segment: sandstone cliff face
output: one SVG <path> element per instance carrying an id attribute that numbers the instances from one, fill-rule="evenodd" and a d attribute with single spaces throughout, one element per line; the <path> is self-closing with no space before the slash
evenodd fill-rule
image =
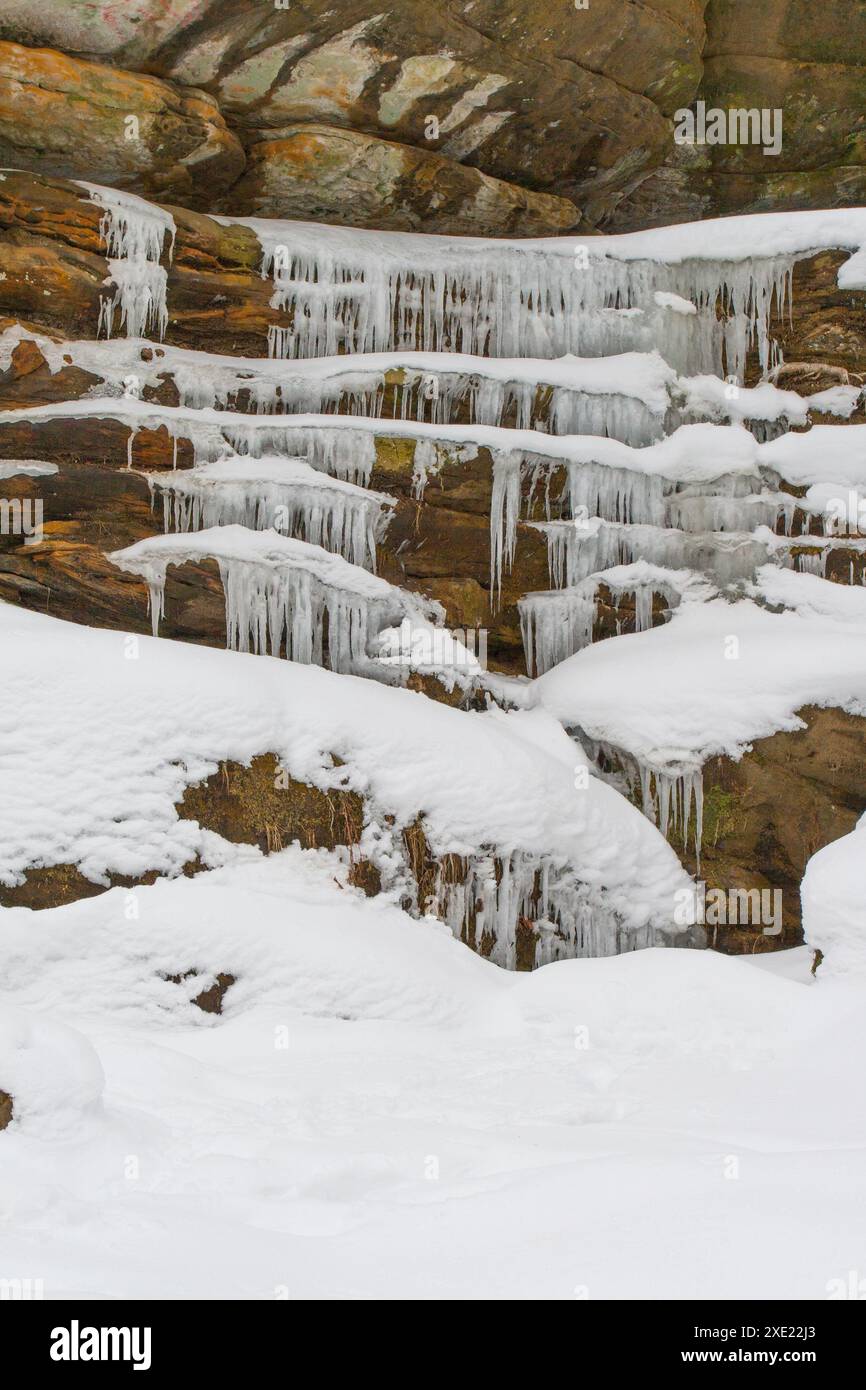
<path id="1" fill-rule="evenodd" d="M 65 619 L 142 633 L 149 630 L 143 585 L 108 561 L 107 553 L 152 535 L 157 524 L 144 474 L 192 466 L 192 449 L 182 437 L 176 450 L 165 429 L 138 431 L 129 469 L 129 429 L 111 418 L 6 423 L 0 410 L 0 457 L 52 460 L 60 469 L 44 477 L 19 476 L 3 482 L 7 498 L 39 497 L 45 508 L 45 540 L 31 549 L 14 536 L 0 538 L 0 597 Z M 798 884 L 810 853 L 849 830 L 866 806 L 862 782 L 864 722 L 838 710 L 805 710 L 806 731 L 763 740 L 739 762 L 716 758 L 705 770 L 706 824 L 701 873 L 711 887 L 780 887 L 785 899 L 781 939 L 728 928 L 715 932 L 714 944 L 725 950 L 765 950 L 800 940 Z M 419 501 L 415 491 L 415 444 L 412 438 L 378 435 L 370 486 L 395 498 L 394 516 L 379 550 L 379 573 L 387 580 L 441 601 L 451 627 L 487 629 L 490 667 L 517 674 L 525 670 L 517 601 L 524 593 L 549 587 L 547 549 L 539 533 L 522 521 L 514 567 L 505 574 L 500 603 L 493 603 L 490 586 L 491 455 L 481 447 L 472 459 L 446 458 Z M 92 337 L 106 278 L 100 208 L 75 187 L 59 179 L 9 173 L 0 182 L 0 259 L 5 317 L 0 330 L 18 321 L 25 334 L 0 379 L 0 406 L 10 409 L 74 399 L 104 388 L 101 378 L 68 362 L 53 373 L 33 338 Z M 283 321 L 259 272 L 260 244 L 248 230 L 174 206 L 177 232 L 168 277 L 168 344 L 264 357 L 269 329 Z M 840 253 L 822 253 L 796 265 L 792 318 L 774 324 L 786 352 L 784 384 L 808 391 L 860 376 L 866 353 L 861 297 L 837 289 Z M 209 561 L 169 571 L 164 636 L 222 647 L 225 639 L 224 596 L 216 564 Z M 93 891 L 80 877 L 60 868 L 32 876 L 6 900 L 42 906 Z M 244 841 L 262 837 L 266 814 L 252 830 L 257 778 L 239 769 L 233 775 L 239 820 L 229 835 Z M 595 641 L 634 629 L 635 610 L 601 589 L 594 633 Z M 226 834 L 218 786 L 203 787 L 195 803 L 199 818 Z M 179 394 L 169 370 L 143 392 L 146 400 L 176 406 Z M 393 372 L 382 400 L 382 417 L 398 417 L 399 372 Z M 434 681 L 423 688 L 436 699 L 462 699 Z M 686 866 L 696 869 L 692 846 L 676 844 Z M 860 557 L 840 553 L 838 565 L 860 564 Z M 299 792 L 291 808 L 302 814 L 305 794 Z M 758 363 L 752 359 L 747 377 L 758 379 Z M 294 822 L 276 830 L 284 842 Z M 657 601 L 654 622 L 665 621 Z"/>
<path id="2" fill-rule="evenodd" d="M 180 84 L 207 89 L 237 130 L 254 137 L 300 122 L 342 127 L 480 170 L 496 179 L 569 198 L 598 218 L 640 174 L 662 161 L 669 143 L 671 112 L 692 97 L 700 76 L 704 10 L 700 0 L 667 0 L 639 6 L 603 0 L 553 16 L 538 0 L 482 0 L 456 9 L 412 3 L 383 8 L 370 0 L 333 5 L 324 0 L 267 10 L 241 3 L 70 5 L 58 16 L 40 14 L 37 5 L 12 1 L 0 22 L 2 36 L 97 56 L 122 68 L 143 68 Z M 387 189 L 381 201 L 380 224 L 391 225 Z"/>
<path id="3" fill-rule="evenodd" d="M 0 156 L 18 167 L 112 183 L 198 207 L 207 185 L 210 206 L 241 214 L 336 218 L 372 226 L 530 235 L 582 225 L 617 230 L 732 212 L 855 204 L 864 192 L 864 11 L 855 0 L 819 6 L 808 0 L 770 0 L 757 11 L 749 0 L 659 0 L 637 6 L 622 0 L 602 0 L 554 13 L 536 0 L 480 0 L 456 8 L 405 3 L 390 8 L 365 0 L 251 7 L 242 0 L 159 3 L 74 0 L 60 9 L 9 0 L 0 19 L 0 37 L 15 42 L 0 67 Z M 712 107 L 782 110 L 782 152 L 772 157 L 753 145 L 679 147 L 674 140 L 674 115 L 700 99 Z M 139 117 L 141 139 L 126 142 L 118 115 Z"/>
<path id="4" fill-rule="evenodd" d="M 271 135 L 265 133 L 250 146 L 248 169 L 231 191 L 231 205 L 255 216 L 296 218 L 374 228 L 382 226 L 383 207 L 387 207 L 389 229 L 483 235 L 493 232 L 505 236 L 541 235 L 573 229 L 580 219 L 573 204 L 566 199 L 527 190 L 426 150 L 325 124 L 285 126 Z"/>

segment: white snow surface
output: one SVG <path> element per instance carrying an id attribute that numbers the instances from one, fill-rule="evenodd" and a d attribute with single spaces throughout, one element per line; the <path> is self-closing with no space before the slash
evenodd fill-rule
<path id="1" fill-rule="evenodd" d="M 4 1271 L 41 1275 L 46 1297 L 603 1300 L 614 1298 L 826 1298 L 830 1284 L 856 1266 L 866 1233 L 861 1190 L 866 1121 L 860 1075 L 866 1031 L 862 984 L 809 976 L 809 951 L 754 963 L 706 952 L 649 950 L 608 960 L 557 963 L 528 975 L 509 975 L 469 952 L 440 928 L 345 887 L 345 866 L 323 852 L 290 850 L 127 893 L 120 889 L 52 911 L 0 910 L 0 1002 L 12 997 L 39 1037 L 49 1016 L 90 1039 L 106 1075 L 102 1108 L 82 1106 L 56 1141 L 48 1142 L 24 1108 L 0 1138 Z M 236 975 L 219 1017 L 203 1014 L 188 1001 L 221 971 Z M 181 986 L 164 977 L 194 972 Z"/>
<path id="2" fill-rule="evenodd" d="M 310 571 L 324 584 L 370 600 L 389 599 L 399 607 L 423 608 L 425 601 L 410 591 L 404 590 L 318 546 L 281 535 L 272 529 L 256 530 L 236 524 L 209 528 L 197 532 L 170 533 L 146 538 L 110 555 L 110 559 L 123 570 L 145 576 L 163 572 L 166 564 L 178 565 L 208 558 L 231 562 L 266 565 L 275 569 L 290 568 Z"/>
<path id="3" fill-rule="evenodd" d="M 28 1012 L 7 1001 L 9 995 L 0 998 L 0 1088 L 12 1097 L 14 1123 L 43 1140 L 65 1138 L 99 1108 L 104 1084 L 102 1068 L 92 1046 L 81 1033 L 53 1017 L 51 1011 Z M 0 912 L 0 924 L 6 925 L 6 915 Z"/>
<path id="4" fill-rule="evenodd" d="M 58 472 L 58 466 L 53 463 L 30 459 L 6 459 L 0 461 L 0 480 L 10 479 L 18 476 L 41 477 L 50 476 Z"/>
<path id="5" fill-rule="evenodd" d="M 230 641 L 278 650 L 286 615 L 312 643 L 309 603 L 327 604 L 330 641 L 343 623 L 344 658 L 402 652 L 401 616 L 428 639 L 431 612 L 341 555 L 374 565 L 377 516 L 391 501 L 354 486 L 369 481 L 375 434 L 416 438 L 416 495 L 441 462 L 437 447 L 493 453 L 492 583 L 514 551 L 525 468 L 541 488 L 552 463 L 565 462 L 571 515 L 593 503 L 583 561 L 612 533 L 634 537 L 640 559 L 523 603 L 542 666 L 591 636 L 597 582 L 636 597 L 638 625 L 651 624 L 654 592 L 671 603 L 667 625 L 584 648 L 533 682 L 499 679 L 519 709 L 470 714 L 387 685 L 295 662 L 81 627 L 0 603 L 0 882 L 14 886 L 36 867 L 72 863 L 96 884 L 157 869 L 159 881 L 41 912 L 0 907 L 0 1087 L 13 1095 L 13 1122 L 0 1136 L 1 1275 L 40 1275 L 47 1297 L 602 1299 L 606 1298 L 821 1298 L 863 1264 L 866 1016 L 866 823 L 811 858 L 801 890 L 808 947 L 760 958 L 652 948 L 691 881 L 656 826 L 596 773 L 577 736 L 636 761 L 647 806 L 652 768 L 660 823 L 700 817 L 700 765 L 717 752 L 737 757 L 757 739 L 799 727 L 804 704 L 835 705 L 866 717 L 866 591 L 766 563 L 801 538 L 774 536 L 779 479 L 811 490 L 803 509 L 822 511 L 841 489 L 866 489 L 866 427 L 817 427 L 760 443 L 740 422 L 806 424 L 809 409 L 850 415 L 860 392 L 843 386 L 807 399 L 769 384 L 729 393 L 720 373 L 738 373 L 752 345 L 766 373 L 779 357 L 769 335 L 770 307 L 784 308 L 795 260 L 819 249 L 849 249 L 839 286 L 866 289 L 866 209 L 728 218 L 624 236 L 497 242 L 238 219 L 258 235 L 276 309 L 294 312 L 294 327 L 272 329 L 273 363 L 157 349 L 146 364 L 142 333 L 165 333 L 172 216 L 134 196 L 83 184 L 103 209 L 110 291 L 99 325 L 128 339 L 45 348 L 54 371 L 68 355 L 127 395 L 3 413 L 3 420 L 107 417 L 193 439 L 197 469 L 152 480 L 182 501 L 206 493 L 219 526 L 146 540 L 113 557 L 147 579 L 158 619 L 166 564 L 216 556 L 225 583 Z M 348 853 L 235 846 L 177 813 L 186 786 L 262 753 L 276 753 L 289 776 L 365 796 L 362 850 L 382 872 L 384 892 L 371 901 L 348 884 Z M 570 402 L 539 431 L 373 419 L 371 379 L 392 369 L 475 375 L 492 419 L 515 381 L 522 423 L 535 385 L 594 395 L 614 438 L 579 432 Z M 467 883 L 433 893 L 431 916 L 412 904 L 399 832 L 421 817 L 433 854 L 465 857 Z M 322 506 L 320 546 L 234 523 L 242 492 L 261 525 L 271 502 L 291 491 Z M 355 414 L 265 415 L 287 381 L 326 408 L 345 386 Z M 151 380 L 174 369 L 185 405 L 175 410 L 140 402 L 127 374 Z M 704 546 L 730 562 L 731 593 L 678 566 Z M 535 973 L 512 973 L 517 920 L 539 916 Z M 474 903 L 496 944 L 488 961 L 454 940 Z M 191 1003 L 222 972 L 235 976 L 218 1017 Z M 260 415 L 223 410 L 249 371 Z M 552 569 L 566 577 L 565 521 L 550 521 Z M 648 444 L 673 401 L 675 419 L 710 416 Z M 0 466 L 0 478 L 45 468 L 27 459 Z M 458 639 L 442 633 L 451 660 L 470 657 Z"/>
<path id="6" fill-rule="evenodd" d="M 656 351 L 623 353 L 583 359 L 570 354 L 550 359 L 494 358 L 458 353 L 398 351 L 287 360 L 213 354 L 142 339 L 57 341 L 14 324 L 0 335 L 0 364 L 8 365 L 14 345 L 26 339 L 37 343 L 54 373 L 70 362 L 98 376 L 119 392 L 132 374 L 142 386 L 156 387 L 163 376 L 174 377 L 183 405 L 223 409 L 245 387 L 262 413 L 307 409 L 318 395 L 320 408 L 350 400 L 352 415 L 368 415 L 388 372 L 402 371 L 415 383 L 440 377 L 477 383 L 469 398 L 477 418 L 488 424 L 498 424 L 504 389 L 552 387 L 558 395 L 551 407 L 545 432 L 568 433 L 572 393 L 605 397 L 609 435 L 620 438 L 614 428 L 618 397 L 631 398 L 660 420 L 680 397 L 686 414 L 713 420 L 807 423 L 809 410 L 848 418 L 862 395 L 860 386 L 838 386 L 806 397 L 764 381 L 753 387 L 733 386 L 714 375 L 677 376 Z M 519 413 L 528 413 L 533 396 L 527 395 Z M 441 395 L 441 411 L 449 409 L 448 391 Z M 409 398 L 415 408 L 424 408 L 422 398 Z M 447 414 L 439 412 L 432 416 L 447 424 Z"/>
<path id="7" fill-rule="evenodd" d="M 316 235 L 328 250 L 356 246 L 384 255 L 423 257 L 425 249 L 433 253 L 447 248 L 461 255 L 474 255 L 502 247 L 517 252 L 546 252 L 573 260 L 576 247 L 585 247 L 592 257 L 598 255 L 626 262 L 645 260 L 674 265 L 688 259 L 737 262 L 789 254 L 802 255 L 822 249 L 848 249 L 856 253 L 866 248 L 866 208 L 766 213 L 701 220 L 637 232 L 588 237 L 572 236 L 512 240 L 365 230 L 287 220 L 219 216 L 212 219 L 227 225 L 238 224 L 251 227 L 263 239 L 276 242 L 283 232 L 289 240 L 296 234 Z M 858 265 L 839 278 L 842 288 L 856 288 Z"/>

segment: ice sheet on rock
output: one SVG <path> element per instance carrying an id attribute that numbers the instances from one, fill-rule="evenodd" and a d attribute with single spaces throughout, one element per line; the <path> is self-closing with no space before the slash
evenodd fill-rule
<path id="1" fill-rule="evenodd" d="M 61 418 L 113 418 L 135 427 L 158 428 L 162 425 L 177 436 L 203 440 L 200 460 L 212 462 L 210 437 L 221 431 L 226 441 L 250 444 L 248 452 L 296 455 L 306 452 L 298 446 L 304 441 L 323 460 L 334 447 L 330 441 L 345 436 L 358 445 L 377 435 L 431 440 L 451 447 L 507 453 L 523 452 L 527 464 L 593 464 L 659 477 L 675 484 L 709 483 L 733 473 L 759 482 L 762 471 L 802 487 L 829 481 L 854 486 L 866 483 L 866 425 L 820 425 L 761 444 L 743 426 L 699 423 L 680 426 L 671 436 L 639 449 L 615 439 L 591 436 L 559 436 L 479 425 L 433 425 L 421 422 L 303 414 L 287 420 L 213 410 L 186 410 L 127 398 L 89 397 L 79 400 L 3 412 L 3 423 Z M 322 444 L 314 443 L 319 432 L 327 437 Z M 363 474 L 365 461 L 355 469 Z"/>
<path id="2" fill-rule="evenodd" d="M 182 535 L 165 535 L 141 541 L 108 556 L 121 570 L 140 575 L 147 584 L 155 637 L 163 614 L 167 567 L 209 559 L 217 560 L 225 594 L 227 648 L 243 652 L 268 653 L 306 664 L 325 664 L 325 618 L 327 622 L 327 662 L 335 672 L 382 672 L 372 664 L 369 651 L 378 632 L 408 616 L 443 618 L 441 607 L 390 584 L 318 546 L 281 536 L 275 531 L 252 531 L 240 525 L 228 525 Z"/>
<path id="3" fill-rule="evenodd" d="M 678 370 L 743 373 L 748 350 L 755 344 L 764 371 L 776 363 L 776 352 L 768 334 L 771 309 L 783 313 L 789 299 L 791 273 L 798 253 L 773 253 L 763 258 L 706 260 L 695 241 L 696 256 L 657 260 L 619 254 L 625 238 L 569 239 L 515 243 L 363 232 L 306 224 L 239 219 L 254 230 L 263 248 L 262 273 L 274 281 L 273 308 L 292 317 L 292 326 L 271 328 L 271 355 L 295 358 L 393 349 L 447 350 L 499 357 L 557 357 L 570 352 L 592 357 L 656 345 Z M 671 306 L 690 300 L 694 312 L 686 314 Z"/>
<path id="4" fill-rule="evenodd" d="M 290 317 L 290 326 L 274 326 L 269 334 L 272 356 L 306 357 L 397 348 L 460 351 L 500 357 L 556 357 L 572 351 L 588 356 L 658 346 L 677 370 L 742 374 L 747 350 L 754 344 L 765 372 L 777 356 L 769 335 L 770 310 L 785 311 L 795 261 L 824 248 L 844 248 L 856 253 L 840 271 L 839 284 L 850 289 L 864 283 L 862 246 L 866 240 L 862 210 L 852 210 L 717 219 L 613 237 L 505 241 L 378 232 L 288 221 L 218 217 L 220 224 L 250 226 L 262 245 L 262 273 L 274 281 L 273 307 Z M 135 242 L 148 244 L 143 220 L 164 222 L 169 214 L 142 200 L 91 184 L 83 184 L 92 198 L 115 208 L 114 216 L 134 231 Z M 676 300 L 691 301 L 697 313 L 676 312 Z M 727 317 L 716 316 L 719 303 Z"/>
<path id="5" fill-rule="evenodd" d="M 111 338 L 116 312 L 119 317 L 121 331 L 133 338 L 140 338 L 152 331 L 162 340 L 169 322 L 166 300 L 167 272 L 160 263 L 164 252 L 171 263 L 176 229 L 174 220 L 169 212 L 130 193 L 82 182 L 92 200 L 104 209 L 101 227 L 114 294 L 101 300 L 98 333 Z"/>
<path id="6" fill-rule="evenodd" d="M 835 549 L 866 555 L 866 538 L 842 538 L 811 535 L 778 535 L 765 525 L 759 525 L 751 532 L 695 532 L 652 526 L 615 523 L 594 518 L 578 523 L 567 521 L 526 523 L 546 537 L 550 582 L 553 589 L 573 588 L 595 572 L 642 559 L 665 569 L 700 571 L 720 587 L 753 577 L 757 569 L 772 558 L 777 564 L 824 577 L 830 555 Z"/>
<path id="7" fill-rule="evenodd" d="M 665 499 L 664 525 L 695 534 L 719 532 L 751 532 L 762 527 L 790 536 L 794 535 L 797 513 L 801 515 L 801 531 L 808 531 L 815 510 L 793 494 L 768 489 L 760 492 L 752 492 L 749 487 L 759 481 L 732 475 L 705 489 L 698 486 L 689 486 L 670 492 Z"/>
<path id="8" fill-rule="evenodd" d="M 588 579 L 579 585 L 552 593 L 544 592 L 527 594 L 518 601 L 526 670 L 530 677 L 542 674 L 591 643 L 597 614 L 597 582 Z"/>
<path id="9" fill-rule="evenodd" d="M 304 459 L 236 457 L 182 471 L 147 475 L 152 494 L 162 495 L 164 531 L 188 532 L 235 524 L 258 530 L 273 529 L 342 556 L 345 560 L 375 572 L 377 543 L 384 537 L 396 500 L 386 494 L 363 489 L 314 469 Z"/>
<path id="10" fill-rule="evenodd" d="M 378 419 L 382 414 L 387 389 L 394 394 L 393 418 L 448 425 L 464 413 L 471 424 L 536 428 L 546 432 L 608 435 L 638 447 L 660 437 L 675 375 L 655 353 L 633 353 L 605 359 L 499 360 L 461 354 L 394 352 L 306 360 L 259 362 L 247 358 L 242 365 L 224 359 L 206 364 L 171 363 L 171 353 L 161 370 L 171 371 L 179 391 L 181 404 L 198 408 L 235 406 L 244 391 L 252 409 L 260 413 L 330 412 Z"/>
<path id="11" fill-rule="evenodd" d="M 255 459 L 275 454 L 290 457 L 298 455 L 305 457 L 312 467 L 360 487 L 368 486 L 376 456 L 375 433 L 372 427 L 355 426 L 355 421 L 333 423 L 337 416 L 299 417 L 285 423 L 254 417 L 244 417 L 227 413 L 221 417 L 221 433 L 233 450 Z"/>
<path id="12" fill-rule="evenodd" d="M 683 423 L 705 420 L 749 424 L 758 433 L 806 423 L 810 410 L 849 418 L 862 394 L 860 387 L 842 386 L 808 396 L 779 389 L 767 381 L 749 389 L 712 376 L 678 377 L 654 350 L 600 358 L 494 359 L 455 353 L 394 352 L 291 361 L 226 356 L 128 338 L 111 344 L 89 340 L 59 343 L 16 325 L 0 334 L 0 363 L 8 364 L 13 347 L 24 338 L 36 342 L 54 372 L 67 360 L 98 376 L 119 393 L 131 373 L 145 386 L 155 389 L 166 376 L 175 380 L 182 406 L 282 414 L 314 411 L 379 418 L 383 411 L 386 387 L 395 394 L 395 418 L 448 425 L 464 410 L 470 422 L 562 433 L 598 434 L 640 447 L 660 437 L 663 421 L 668 433 Z"/>
<path id="13" fill-rule="evenodd" d="M 773 542 L 762 536 L 722 533 L 711 535 L 693 534 L 670 528 L 599 521 L 596 517 L 583 526 L 570 522 L 528 523 L 547 540 L 550 582 L 553 589 L 571 589 L 597 572 L 639 560 L 667 569 L 699 571 L 710 575 L 719 586 L 752 576 L 758 567 L 766 562 L 773 549 Z"/>

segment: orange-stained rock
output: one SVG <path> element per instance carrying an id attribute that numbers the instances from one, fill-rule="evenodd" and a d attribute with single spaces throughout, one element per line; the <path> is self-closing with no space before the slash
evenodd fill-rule
<path id="1" fill-rule="evenodd" d="M 226 125 L 214 100 L 201 92 L 181 90 L 169 82 L 81 60 L 55 51 L 0 41 L 0 165 L 127 188 L 145 196 L 206 207 L 235 182 L 245 164 L 242 146 Z"/>

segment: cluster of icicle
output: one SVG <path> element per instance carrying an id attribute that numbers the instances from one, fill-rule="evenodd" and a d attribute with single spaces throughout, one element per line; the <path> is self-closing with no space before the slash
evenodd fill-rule
<path id="1" fill-rule="evenodd" d="M 384 665 L 373 654 L 379 634 L 407 618 L 425 626 L 444 617 L 441 606 L 389 584 L 341 558 L 302 541 L 251 531 L 249 542 L 242 527 L 201 532 L 185 541 L 182 536 L 158 537 L 113 553 L 109 558 L 126 572 L 140 575 L 147 585 L 154 637 L 164 613 L 166 575 L 169 566 L 211 558 L 217 561 L 225 597 L 226 645 L 231 650 L 286 657 L 299 663 L 327 665 L 336 672 L 374 675 L 383 680 L 401 680 L 401 670 Z"/>
<path id="2" fill-rule="evenodd" d="M 303 568 L 277 569 L 251 561 L 218 560 L 225 595 L 227 644 L 231 650 L 277 655 L 283 652 L 289 660 L 307 664 L 324 665 L 324 632 L 327 618 L 328 652 L 330 669 L 344 673 L 363 673 L 371 665 L 368 652 L 372 636 L 394 619 L 393 611 L 381 612 L 381 602 L 328 585 Z"/>
<path id="3" fill-rule="evenodd" d="M 513 367 L 513 377 L 491 370 L 492 359 L 447 354 L 411 361 L 412 355 L 395 353 L 389 365 L 376 358 L 334 359 L 326 372 L 293 371 L 291 362 L 248 364 L 235 368 L 220 360 L 213 364 L 185 361 L 182 352 L 168 359 L 159 372 L 172 376 L 182 406 L 194 409 L 229 409 L 256 414 L 334 414 L 371 419 L 388 418 L 438 425 L 462 422 L 504 428 L 531 429 L 555 435 L 580 434 L 614 438 L 633 447 L 646 447 L 685 424 L 700 421 L 745 423 L 760 443 L 779 436 L 794 423 L 805 424 L 811 399 L 780 390 L 770 403 L 760 389 L 739 391 L 728 402 L 727 386 L 714 376 L 678 377 L 668 368 L 667 401 L 645 399 L 637 382 L 629 389 L 628 369 L 623 371 L 621 388 L 594 389 L 587 383 L 555 384 L 547 379 L 539 361 Z M 847 407 L 837 402 L 838 413 L 850 415 L 859 393 L 857 387 L 839 387 L 838 392 L 846 395 Z M 772 419 L 759 414 L 773 409 Z"/>
<path id="4" fill-rule="evenodd" d="M 683 575 L 670 580 L 662 572 L 643 562 L 619 570 L 592 575 L 573 588 L 524 595 L 518 603 L 527 672 L 530 676 L 541 675 L 592 643 L 598 608 L 599 591 L 602 586 L 608 589 L 616 611 L 627 595 L 633 602 L 635 632 L 648 631 L 653 625 L 654 602 L 658 597 L 666 605 L 665 616 L 680 603 L 683 581 L 688 584 L 695 577 Z M 617 636 L 621 631 L 621 620 L 617 618 Z"/>
<path id="5" fill-rule="evenodd" d="M 675 369 L 742 376 L 749 347 L 755 344 L 764 372 L 776 364 L 777 354 L 768 331 L 773 306 L 781 313 L 789 302 L 794 255 L 719 264 L 695 259 L 668 266 L 651 260 L 621 261 L 588 248 L 582 257 L 563 247 L 431 244 L 419 265 L 417 247 L 401 252 L 355 236 L 333 235 L 319 227 L 314 245 L 303 229 L 282 225 L 266 231 L 257 225 L 263 250 L 262 275 L 274 279 L 273 307 L 291 316 L 291 327 L 271 328 L 269 350 L 274 357 L 303 358 L 388 350 L 452 351 L 499 357 L 601 356 L 624 351 L 657 348 Z M 697 313 L 677 312 L 664 297 L 673 295 L 696 306 Z"/>
<path id="6" fill-rule="evenodd" d="M 521 920 L 531 923 L 535 940 L 532 960 L 524 962 L 535 967 L 562 959 L 616 955 L 631 950 L 670 943 L 672 932 L 648 923 L 638 927 L 625 924 L 618 914 L 582 882 L 574 869 L 560 869 L 535 855 L 516 852 L 504 857 L 480 856 L 463 861 L 459 881 L 439 868 L 433 894 L 433 912 L 448 924 L 455 936 L 474 943 L 476 949 L 485 949 L 490 942 L 489 959 L 507 969 L 514 970 L 518 963 L 518 928 Z"/>
<path id="7" fill-rule="evenodd" d="M 148 476 L 151 491 L 162 493 L 164 532 L 189 533 L 217 526 L 238 525 L 261 531 L 270 529 L 320 547 L 370 571 L 376 573 L 377 545 L 383 538 L 391 515 L 392 498 L 353 487 L 318 486 L 313 482 L 294 483 L 260 479 L 215 483 L 205 470 L 194 469 L 184 472 Z"/>
<path id="8" fill-rule="evenodd" d="M 535 428 L 542 433 L 611 436 L 637 448 L 661 439 L 665 420 L 638 398 L 624 393 L 599 393 L 559 386 L 539 386 L 535 381 L 503 380 L 480 374 L 402 368 L 392 374 L 400 379 L 387 384 L 393 395 L 393 418 L 432 424 L 449 424 L 465 417 L 468 424 L 523 429 Z M 241 407 L 255 414 L 330 413 L 370 419 L 383 418 L 386 392 L 386 372 L 355 371 L 329 377 L 286 376 L 278 381 L 272 376 L 231 373 L 221 370 L 206 372 L 197 367 L 178 365 L 172 372 L 182 406 L 194 409 Z"/>
<path id="9" fill-rule="evenodd" d="M 538 497 L 548 518 L 555 513 L 566 518 L 527 523 L 546 537 L 551 588 L 574 588 L 597 571 L 642 559 L 663 568 L 705 571 L 719 586 L 752 577 L 756 568 L 769 560 L 810 573 L 824 574 L 831 549 L 859 544 L 854 540 L 809 533 L 814 519 L 802 499 L 779 491 L 755 491 L 763 485 L 760 477 L 729 473 L 705 484 L 678 484 L 657 474 L 527 454 L 521 450 L 493 452 L 493 479 L 490 523 L 491 591 L 496 596 L 501 590 L 502 574 L 513 566 L 521 511 L 531 512 Z M 565 474 L 558 496 L 552 494 L 551 479 Z M 795 534 L 795 521 L 799 513 L 801 530 Z"/>
<path id="10" fill-rule="evenodd" d="M 237 424 L 231 423 L 222 427 L 222 435 L 239 454 L 257 458 L 273 455 L 304 458 L 312 467 L 360 487 L 367 487 L 376 459 L 375 435 L 373 431 L 335 426 L 295 426 L 290 423 L 246 422 L 240 416 Z"/>
<path id="11" fill-rule="evenodd" d="M 828 560 L 835 549 L 864 551 L 864 541 L 817 536 L 779 537 L 765 526 L 751 533 L 692 533 L 670 528 L 604 522 L 592 517 L 589 522 L 529 523 L 547 539 L 549 572 L 552 589 L 573 588 L 595 572 L 642 559 L 663 569 L 687 569 L 708 575 L 720 588 L 753 578 L 757 569 L 769 561 L 798 572 L 826 576 Z"/>
<path id="12" fill-rule="evenodd" d="M 117 190 L 91 187 L 89 196 L 104 209 L 100 231 L 105 244 L 113 295 L 101 299 L 98 329 L 99 336 L 111 337 L 116 313 L 119 317 L 121 333 L 134 338 L 152 335 L 160 339 L 164 338 L 168 322 L 166 294 L 167 272 L 161 264 L 167 235 L 169 239 L 167 258 L 171 261 L 176 230 L 172 216 L 159 207 Z"/>
<path id="13" fill-rule="evenodd" d="M 591 740 L 582 735 L 581 740 L 590 758 L 599 766 L 600 774 L 608 780 L 623 783 L 631 794 L 639 793 L 643 813 L 657 825 L 666 838 L 671 834 L 677 836 L 685 847 L 691 841 L 694 846 L 698 874 L 700 869 L 703 829 L 704 797 L 702 764 L 661 767 L 645 762 L 626 752 L 601 741 Z"/>

